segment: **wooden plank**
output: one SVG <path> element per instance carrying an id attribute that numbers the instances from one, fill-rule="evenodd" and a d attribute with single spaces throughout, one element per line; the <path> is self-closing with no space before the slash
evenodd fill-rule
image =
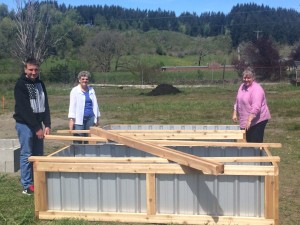
<path id="1" fill-rule="evenodd" d="M 84 134 L 82 133 L 86 134 L 90 133 L 90 130 L 57 130 L 56 133 L 61 134 L 76 134 L 80 133 Z"/>
<path id="2" fill-rule="evenodd" d="M 132 134 L 141 133 L 146 134 L 157 133 L 161 133 L 178 134 L 189 134 L 194 133 L 192 134 L 203 133 L 215 133 L 224 134 L 229 133 L 244 134 L 245 132 L 245 130 L 117 130 L 113 129 L 115 130 L 108 130 L 111 132 L 121 134 L 125 133 Z"/>
<path id="3" fill-rule="evenodd" d="M 99 173 L 141 173 L 172 174 L 200 174 L 198 170 L 185 166 L 179 165 L 175 163 L 110 163 L 66 163 L 44 162 L 39 162 L 37 166 L 37 171 L 54 172 L 76 172 Z M 224 173 L 219 175 L 237 175 L 260 176 L 268 176 L 276 175 L 273 166 L 262 166 L 240 165 L 225 165 L 224 169 Z M 201 174 L 211 174 L 211 171 L 206 172 L 204 170 Z"/>
<path id="4" fill-rule="evenodd" d="M 63 151 L 71 146 L 66 146 L 62 148 L 46 156 L 48 157 L 52 157 L 54 155 L 59 153 L 59 152 Z M 40 156 L 43 158 L 44 158 L 44 156 Z M 29 160 L 30 162 L 30 157 Z"/>
<path id="5" fill-rule="evenodd" d="M 88 144 L 97 144 L 97 141 L 94 141 L 90 140 L 89 139 Z M 96 138 L 99 136 L 89 133 L 89 135 L 88 133 L 89 137 Z"/>
<path id="6" fill-rule="evenodd" d="M 274 220 L 261 217 L 246 217 L 224 216 L 191 215 L 169 214 L 164 214 L 148 215 L 145 213 L 124 213 L 102 212 L 94 212 L 72 211 L 58 211 L 51 210 L 44 212 L 40 213 L 39 219 L 52 220 L 59 220 L 68 218 L 77 219 L 87 220 L 92 221 L 105 221 L 123 223 L 137 223 L 174 224 L 193 224 L 197 225 L 210 224 L 232 224 L 247 225 L 251 224 L 260 225 L 274 225 Z"/>
<path id="7" fill-rule="evenodd" d="M 39 216 L 40 211 L 46 211 L 48 208 L 47 194 L 46 183 L 46 176 L 44 171 L 38 171 L 37 166 L 38 162 L 36 162 L 33 164 L 34 172 L 34 188 L 35 186 L 34 194 L 35 212 L 35 217 L 38 218 Z"/>
<path id="8" fill-rule="evenodd" d="M 157 157 L 51 157 L 37 156 L 33 156 L 29 158 L 30 163 L 31 162 L 37 161 L 44 162 L 53 162 L 74 163 L 167 163 L 170 161 L 169 160 Z M 252 162 L 278 162 L 280 161 L 280 157 L 276 156 L 266 157 L 257 156 L 259 157 L 203 157 L 201 158 L 206 159 L 217 162 L 243 162 L 247 163 Z"/>
<path id="9" fill-rule="evenodd" d="M 31 156 L 29 159 L 30 162 L 38 161 L 41 162 L 51 162 L 55 163 L 59 162 L 66 163 L 167 163 L 170 161 L 169 160 L 157 157 L 50 157 L 52 158 L 41 156 Z"/>
<path id="10" fill-rule="evenodd" d="M 276 156 L 268 157 L 256 156 L 258 157 L 202 157 L 205 159 L 209 159 L 213 161 L 220 162 L 242 162 L 246 163 L 255 162 L 280 162 L 280 157 Z"/>
<path id="11" fill-rule="evenodd" d="M 195 173 L 199 173 L 199 171 L 188 167 L 179 165 L 175 163 L 168 163 L 164 164 L 160 163 L 159 164 L 155 163 L 100 163 L 77 163 L 73 164 L 67 163 L 40 162 L 39 162 L 38 167 L 37 166 L 38 171 L 57 172 L 73 172 L 106 173 L 145 173 L 168 174 L 176 174 Z"/>
<path id="12" fill-rule="evenodd" d="M 273 193 L 272 176 L 266 176 L 265 178 L 264 193 L 265 199 L 264 203 L 265 202 L 264 206 L 265 218 L 273 218 L 273 206 L 274 202 Z"/>
<path id="13" fill-rule="evenodd" d="M 175 133 L 171 134 L 165 133 L 118 133 L 112 132 L 112 133 L 124 136 L 143 140 L 152 139 L 176 140 L 199 140 L 203 139 L 208 140 L 224 140 L 230 140 L 243 139 L 243 134 L 241 133 Z"/>
<path id="14" fill-rule="evenodd" d="M 169 140 L 145 140 L 143 141 L 147 142 L 161 146 L 204 146 L 208 147 L 212 146 L 219 147 L 217 146 L 224 147 L 253 147 L 262 148 L 266 147 L 275 148 L 281 148 L 283 144 L 279 143 L 259 143 L 239 142 L 218 142 L 198 141 L 187 141 Z"/>
<path id="15" fill-rule="evenodd" d="M 73 136 L 69 136 L 53 135 L 46 135 L 45 138 L 47 140 L 52 140 L 69 141 L 84 141 L 101 142 L 108 142 L 108 140 L 104 138 L 98 137 L 100 136 L 94 137 L 89 137 Z"/>
<path id="16" fill-rule="evenodd" d="M 116 134 L 110 132 L 96 127 L 91 127 L 90 129 L 92 134 L 95 134 L 102 137 L 116 142 L 121 143 L 133 148 L 144 151 L 157 156 L 168 159 L 183 165 L 209 173 L 214 174 L 221 174 L 224 170 L 224 165 L 219 163 L 213 162 L 209 160 L 205 160 L 199 157 L 177 151 L 169 148 L 157 146 L 150 143 L 143 142 L 132 138 L 126 137 Z"/>
<path id="17" fill-rule="evenodd" d="M 273 218 L 275 221 L 275 225 L 279 225 L 279 176 L 277 175 L 278 176 L 274 176 L 274 188 L 273 192 L 274 190 L 273 197 L 274 201 L 272 202 L 274 203 L 273 208 Z"/>
<path id="18" fill-rule="evenodd" d="M 146 193 L 147 211 L 147 215 L 155 215 L 156 213 L 156 177 L 154 173 L 149 173 L 147 174 L 146 175 Z"/>
<path id="19" fill-rule="evenodd" d="M 279 176 L 277 175 L 275 176 L 266 176 L 265 179 L 265 218 L 269 219 L 273 219 L 275 220 L 275 224 L 278 224 L 279 218 Z"/>
<path id="20" fill-rule="evenodd" d="M 148 134 L 153 133 L 169 133 L 173 134 L 179 133 L 184 134 L 184 133 L 188 134 L 193 133 L 218 133 L 223 134 L 230 133 L 243 134 L 246 132 L 243 130 L 109 130 L 110 132 L 122 134 L 123 133 L 133 134 L 138 133 L 144 133 Z M 90 130 L 57 130 L 56 132 L 59 134 L 65 134 L 84 133 L 90 133 Z"/>
<path id="21" fill-rule="evenodd" d="M 274 167 L 275 166 L 256 166 L 248 165 L 250 166 L 242 165 L 225 165 L 224 171 L 224 175 L 240 175 L 259 176 L 266 176 L 270 175 L 271 176 L 273 175 L 277 175 L 275 170 Z"/>

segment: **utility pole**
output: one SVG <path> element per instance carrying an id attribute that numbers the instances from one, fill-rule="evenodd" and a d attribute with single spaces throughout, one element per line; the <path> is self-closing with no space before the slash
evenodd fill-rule
<path id="1" fill-rule="evenodd" d="M 259 37 L 259 33 L 263 32 L 259 30 L 255 31 L 252 31 L 256 33 L 257 41 Z"/>

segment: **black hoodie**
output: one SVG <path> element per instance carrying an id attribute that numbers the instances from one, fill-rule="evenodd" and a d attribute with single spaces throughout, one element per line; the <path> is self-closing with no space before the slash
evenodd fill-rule
<path id="1" fill-rule="evenodd" d="M 32 129 L 36 132 L 37 131 L 42 128 L 42 122 L 46 128 L 47 127 L 51 128 L 51 124 L 50 113 L 47 94 L 45 86 L 43 82 L 37 78 L 33 81 L 25 76 L 25 74 L 22 74 L 16 83 L 14 91 L 15 103 L 15 112 L 13 116 L 16 122 L 28 125 Z"/>

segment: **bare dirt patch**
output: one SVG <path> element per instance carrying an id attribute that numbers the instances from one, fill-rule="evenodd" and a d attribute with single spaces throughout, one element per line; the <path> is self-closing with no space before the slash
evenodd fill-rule
<path id="1" fill-rule="evenodd" d="M 11 113 L 0 114 L 0 139 L 13 139 L 17 138 L 17 134 L 15 128 L 15 121 L 13 118 L 13 114 Z M 67 127 L 67 120 L 68 119 L 64 120 L 60 118 L 53 118 L 52 116 L 51 120 L 52 124 L 52 130 L 58 129 L 60 127 L 65 124 L 66 124 Z"/>
<path id="2" fill-rule="evenodd" d="M 0 115 L 0 139 L 16 139 L 18 138 L 17 133 L 15 129 L 15 121 L 13 118 L 13 114 L 11 113 L 5 113 Z M 47 155 L 50 153 L 70 144 L 72 143 L 69 141 L 67 141 L 45 140 L 45 155 Z M 54 131 L 50 134 L 56 134 L 55 130 L 59 129 L 63 126 L 67 126 L 68 121 L 60 118 L 53 117 L 51 118 L 52 126 L 52 131 Z"/>

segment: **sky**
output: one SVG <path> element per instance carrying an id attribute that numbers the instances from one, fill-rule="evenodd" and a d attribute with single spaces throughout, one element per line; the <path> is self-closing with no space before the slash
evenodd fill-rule
<path id="1" fill-rule="evenodd" d="M 129 9 L 153 10 L 157 10 L 159 8 L 162 10 L 170 11 L 174 11 L 178 17 L 182 12 L 188 12 L 192 13 L 194 12 L 198 15 L 204 12 L 222 12 L 226 14 L 229 13 L 233 6 L 238 5 L 236 4 L 254 3 L 258 5 L 262 5 L 268 6 L 274 8 L 282 7 L 288 9 L 293 9 L 300 12 L 300 0 L 254 0 L 250 1 L 234 0 L 83 0 L 57 0 L 58 4 L 64 3 L 66 6 L 70 5 L 74 6 L 83 5 L 107 5 L 109 6 L 114 5 Z M 16 2 L 18 0 L 0 0 L 0 3 L 6 4 L 10 10 L 15 8 Z M 29 0 L 20 0 L 26 2 Z"/>

